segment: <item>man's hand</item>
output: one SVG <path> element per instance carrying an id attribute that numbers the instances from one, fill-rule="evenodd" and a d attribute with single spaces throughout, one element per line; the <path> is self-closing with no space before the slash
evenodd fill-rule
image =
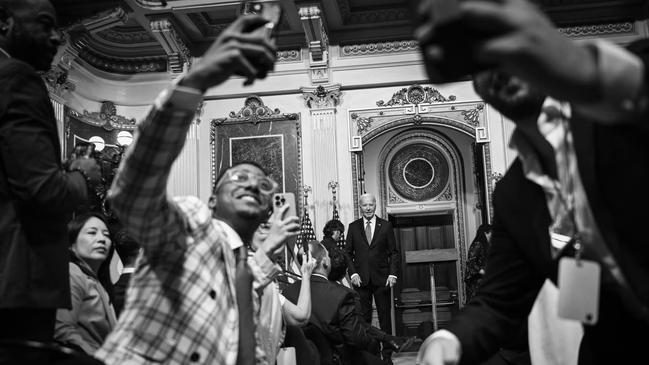
<path id="1" fill-rule="evenodd" d="M 352 274 L 352 275 L 350 278 L 352 285 L 357 286 L 355 287 L 359 287 L 363 284 L 362 283 L 361 279 L 359 275 L 355 273 L 356 274 Z"/>
<path id="2" fill-rule="evenodd" d="M 82 170 L 88 178 L 90 183 L 95 184 L 99 184 L 101 181 L 101 169 L 98 163 L 94 158 L 82 157 L 77 157 L 72 160 L 69 164 L 69 169 L 70 171 L 78 169 Z"/>
<path id="3" fill-rule="evenodd" d="M 309 280 L 312 273 L 316 265 L 316 260 L 312 257 L 310 253 L 308 255 L 303 253 L 302 256 L 302 265 L 300 270 L 302 276 L 302 280 Z"/>
<path id="4" fill-rule="evenodd" d="M 458 339 L 454 335 L 446 336 L 437 336 L 436 332 L 424 341 L 418 353 L 417 357 L 416 364 L 421 365 L 454 365 L 459 363 L 461 355 L 461 345 Z"/>
<path id="5" fill-rule="evenodd" d="M 204 92 L 209 88 L 217 85 L 223 82 L 236 72 L 247 78 L 246 84 L 251 84 L 254 79 L 265 77 L 266 73 L 273 68 L 275 59 L 275 48 L 263 32 L 250 31 L 264 26 L 268 21 L 262 17 L 257 15 L 245 15 L 240 17 L 224 30 L 206 52 L 200 61 L 196 63 L 179 83 L 179 85 L 194 88 Z"/>
<path id="6" fill-rule="evenodd" d="M 596 55 L 589 49 L 563 36 L 546 16 L 533 4 L 526 0 L 499 0 L 497 1 L 463 1 L 459 3 L 458 20 L 466 29 L 478 34 L 485 34 L 485 39 L 475 46 L 474 54 L 476 61 L 501 69 L 530 83 L 542 92 L 561 100 L 587 102 L 596 101 L 600 93 L 598 82 Z M 420 10 L 423 14 L 423 24 L 416 29 L 416 35 L 430 62 L 439 62 L 444 56 L 444 50 L 438 45 L 430 42 L 435 32 L 435 24 L 429 19 L 433 19 L 431 1 L 425 1 Z"/>
<path id="7" fill-rule="evenodd" d="M 396 279 L 398 279 L 394 276 L 391 275 L 387 278 L 385 286 L 388 287 L 393 287 L 396 283 Z"/>
<path id="8" fill-rule="evenodd" d="M 288 205 L 284 205 L 272 214 L 269 220 L 270 226 L 267 237 L 263 243 L 261 248 L 269 257 L 277 253 L 283 246 L 285 240 L 298 234 L 299 234 L 300 230 L 299 218 L 296 216 L 290 216 L 284 219 L 280 219 L 289 207 Z"/>

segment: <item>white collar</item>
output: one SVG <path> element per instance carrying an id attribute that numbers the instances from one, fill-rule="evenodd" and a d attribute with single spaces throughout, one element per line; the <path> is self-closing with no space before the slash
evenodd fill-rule
<path id="1" fill-rule="evenodd" d="M 369 220 L 364 217 L 363 218 L 364 223 L 367 224 L 368 221 L 369 223 L 373 225 L 374 224 L 376 219 L 376 215 L 373 215 L 371 219 L 369 219 Z"/>

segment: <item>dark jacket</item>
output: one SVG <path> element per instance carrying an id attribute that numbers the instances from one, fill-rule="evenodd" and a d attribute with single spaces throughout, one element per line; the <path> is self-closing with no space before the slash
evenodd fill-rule
<path id="1" fill-rule="evenodd" d="M 548 229 L 551 222 L 543 189 L 524 177 L 521 161 L 517 160 L 498 184 L 494 196 L 494 219 L 492 239 L 485 275 L 474 299 L 466 305 L 461 316 L 456 316 L 447 328 L 462 341 L 462 364 L 478 363 L 495 350 L 526 318 L 545 279 L 557 280 L 557 261 L 552 259 L 550 248 L 551 244 Z M 639 122 L 645 124 L 644 129 L 633 125 L 603 125 L 593 123 L 574 109 L 571 126 L 580 175 L 595 219 L 606 243 L 628 279 L 635 294 L 644 304 L 649 304 L 649 248 L 645 226 L 649 220 L 649 157 L 648 130 L 649 116 L 643 116 Z M 601 279 L 599 322 L 593 326 L 585 326 L 580 351 L 580 364 L 634 363 L 633 358 L 645 359 L 646 336 L 636 335 L 649 332 L 649 324 L 637 319 L 624 300 L 618 295 L 616 283 Z"/>
<path id="2" fill-rule="evenodd" d="M 368 331 L 363 319 L 356 310 L 355 303 L 355 291 L 316 275 L 311 275 L 311 291 L 312 309 L 309 323 L 317 327 L 334 346 L 343 344 L 358 351 L 368 351 L 373 352 L 378 349 L 378 342 Z M 301 283 L 297 282 L 288 286 L 282 294 L 293 303 L 297 303 Z"/>
<path id="3" fill-rule="evenodd" d="M 70 307 L 70 292 L 68 276 L 68 253 L 67 224 L 75 207 L 87 199 L 85 182 L 80 172 L 64 173 L 61 163 L 61 151 L 53 108 L 46 88 L 42 80 L 32 67 L 23 62 L 0 54 L 0 308 L 30 307 L 53 308 Z"/>
<path id="4" fill-rule="evenodd" d="M 376 216 L 376 222 L 371 244 L 368 244 L 367 239 L 365 235 L 363 218 L 356 220 L 349 225 L 345 248 L 347 254 L 351 261 L 349 272 L 350 277 L 355 273 L 359 274 L 363 285 L 367 285 L 372 282 L 375 285 L 381 286 L 385 285 L 388 275 L 398 276 L 399 269 L 400 255 L 398 251 L 392 225 L 391 223 Z"/>

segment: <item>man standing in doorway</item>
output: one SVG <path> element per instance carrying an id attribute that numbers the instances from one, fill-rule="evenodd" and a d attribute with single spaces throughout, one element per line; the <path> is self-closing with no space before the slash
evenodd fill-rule
<path id="1" fill-rule="evenodd" d="M 387 333 L 391 333 L 390 308 L 390 289 L 396 282 L 400 256 L 396 246 L 396 241 L 391 223 L 376 216 L 376 199 L 374 195 L 367 193 L 360 196 L 359 201 L 362 217 L 349 225 L 345 249 L 350 259 L 349 273 L 352 284 L 359 294 L 363 317 L 367 323 L 371 323 L 372 307 L 372 297 L 375 302 L 381 329 Z"/>

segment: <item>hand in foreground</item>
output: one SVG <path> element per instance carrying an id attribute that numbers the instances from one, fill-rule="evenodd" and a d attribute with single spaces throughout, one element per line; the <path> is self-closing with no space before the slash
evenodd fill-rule
<path id="1" fill-rule="evenodd" d="M 459 363 L 461 354 L 461 345 L 457 338 L 451 337 L 437 337 L 433 335 L 426 339 L 420 348 L 417 357 L 416 364 L 421 365 L 454 365 Z"/>
<path id="2" fill-rule="evenodd" d="M 90 181 L 88 181 L 92 184 L 99 184 L 101 181 L 101 169 L 98 163 L 94 158 L 82 157 L 76 157 L 69 162 L 69 171 L 72 171 L 78 169 L 83 171 Z"/>
<path id="3" fill-rule="evenodd" d="M 350 278 L 352 285 L 357 286 L 355 287 L 360 287 L 362 283 L 362 282 L 359 275 L 357 274 L 353 274 Z"/>
<path id="4" fill-rule="evenodd" d="M 302 276 L 302 280 L 309 280 L 310 277 L 316 265 L 316 260 L 312 257 L 310 253 L 308 254 L 304 254 L 303 252 L 302 257 L 302 265 L 300 270 Z"/>
<path id="5" fill-rule="evenodd" d="M 595 54 L 585 47 L 561 35 L 550 20 L 533 4 L 526 0 L 499 0 L 497 1 L 463 1 L 459 3 L 458 19 L 467 30 L 488 35 L 476 46 L 474 55 L 476 60 L 503 70 L 528 82 L 541 91 L 560 100 L 589 102 L 595 100 L 599 95 L 597 71 Z M 422 15 L 422 24 L 416 30 L 416 36 L 431 63 L 438 62 L 444 57 L 444 50 L 436 44 L 430 42 L 435 32 L 435 26 L 431 20 L 433 7 L 430 1 L 425 1 L 419 10 Z"/>
<path id="6" fill-rule="evenodd" d="M 396 283 L 396 278 L 392 276 L 388 276 L 385 286 L 388 287 L 393 287 Z"/>
<path id="7" fill-rule="evenodd" d="M 246 84 L 250 84 L 254 79 L 265 76 L 268 71 L 273 68 L 275 57 L 275 49 L 263 32 L 249 31 L 263 26 L 268 21 L 259 15 L 245 15 L 240 17 L 224 30 L 209 48 L 203 56 L 180 81 L 179 85 L 193 88 L 204 91 L 223 82 L 236 72 L 247 78 Z"/>
<path id="8" fill-rule="evenodd" d="M 277 252 L 284 247 L 283 246 L 285 240 L 298 234 L 299 234 L 300 230 L 299 218 L 296 216 L 290 216 L 283 219 L 281 218 L 288 208 L 288 204 L 273 212 L 268 222 L 270 225 L 267 236 L 262 245 L 262 250 L 270 256 L 280 252 Z"/>

